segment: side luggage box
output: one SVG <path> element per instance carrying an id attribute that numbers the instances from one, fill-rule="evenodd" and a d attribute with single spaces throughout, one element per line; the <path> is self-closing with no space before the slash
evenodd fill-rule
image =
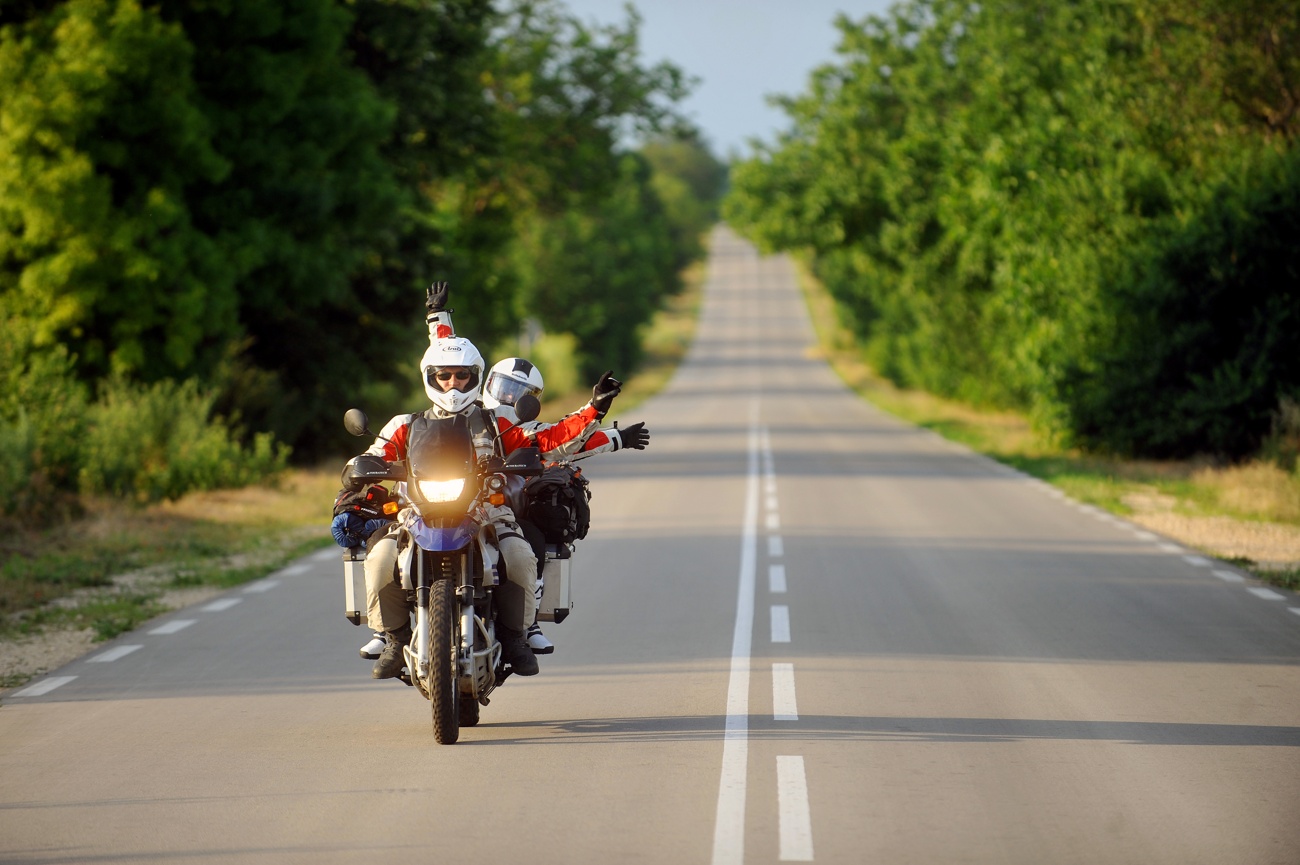
<path id="1" fill-rule="evenodd" d="M 367 607 L 364 568 L 365 551 L 361 546 L 345 549 L 343 556 L 344 585 L 345 593 L 345 618 L 355 625 L 362 625 L 367 623 Z"/>
<path id="2" fill-rule="evenodd" d="M 541 575 L 543 590 L 537 617 L 539 621 L 560 623 L 567 617 L 573 606 L 572 589 L 572 569 L 573 547 L 567 544 L 548 544 L 544 571 Z"/>

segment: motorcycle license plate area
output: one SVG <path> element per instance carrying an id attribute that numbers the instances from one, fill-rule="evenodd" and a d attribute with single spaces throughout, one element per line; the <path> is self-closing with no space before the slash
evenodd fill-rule
<path id="1" fill-rule="evenodd" d="M 548 546 L 545 567 L 541 577 L 543 584 L 543 592 L 537 616 L 540 621 L 549 622 L 562 622 L 568 615 L 573 606 L 572 591 L 572 551 L 566 547 Z"/>

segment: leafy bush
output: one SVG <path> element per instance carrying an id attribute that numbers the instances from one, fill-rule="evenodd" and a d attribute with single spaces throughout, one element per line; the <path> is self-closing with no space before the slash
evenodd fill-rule
<path id="1" fill-rule="evenodd" d="M 1079 443 L 1098 450 L 1162 457 L 1183 457 L 1205 452 L 1236 459 L 1258 452 L 1274 431 L 1279 410 L 1300 398 L 1300 244 L 1300 151 L 1292 150 L 1273 170 L 1257 172 L 1251 180 L 1223 186 L 1197 217 L 1154 243 L 1149 259 L 1134 266 L 1129 278 L 1114 286 L 1111 303 L 1116 325 L 1094 362 L 1071 369 L 1066 397 L 1071 424 Z"/>
<path id="2" fill-rule="evenodd" d="M 82 493 L 120 495 L 142 503 L 175 498 L 190 490 L 240 486 L 269 480 L 286 466 L 289 448 L 275 444 L 271 433 L 257 433 L 249 447 L 243 446 L 224 418 L 211 416 L 215 395 L 201 390 L 196 382 L 164 381 L 144 386 L 115 377 L 104 385 L 100 400 L 90 408 L 88 430 L 81 452 L 79 486 Z"/>

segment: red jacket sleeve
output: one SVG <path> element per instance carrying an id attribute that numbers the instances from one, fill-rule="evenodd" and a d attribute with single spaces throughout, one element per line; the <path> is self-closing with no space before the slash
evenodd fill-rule
<path id="1" fill-rule="evenodd" d="M 589 405 L 579 411 L 567 416 L 558 422 L 537 430 L 531 436 L 518 426 L 509 428 L 511 422 L 499 416 L 496 419 L 502 438 L 504 449 L 507 454 L 518 448 L 532 445 L 535 441 L 537 447 L 544 453 L 561 446 L 582 434 L 596 418 L 596 409 Z"/>

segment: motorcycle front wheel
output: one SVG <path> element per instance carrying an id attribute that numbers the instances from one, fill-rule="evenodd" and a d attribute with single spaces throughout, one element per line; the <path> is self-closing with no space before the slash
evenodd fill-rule
<path id="1" fill-rule="evenodd" d="M 436 580 L 430 590 L 429 629 L 430 648 L 429 695 L 432 706 L 433 729 L 435 740 L 440 744 L 452 744 L 458 740 L 461 714 L 460 702 L 461 698 L 457 684 L 459 641 L 457 633 L 458 614 L 455 587 L 452 580 Z"/>

